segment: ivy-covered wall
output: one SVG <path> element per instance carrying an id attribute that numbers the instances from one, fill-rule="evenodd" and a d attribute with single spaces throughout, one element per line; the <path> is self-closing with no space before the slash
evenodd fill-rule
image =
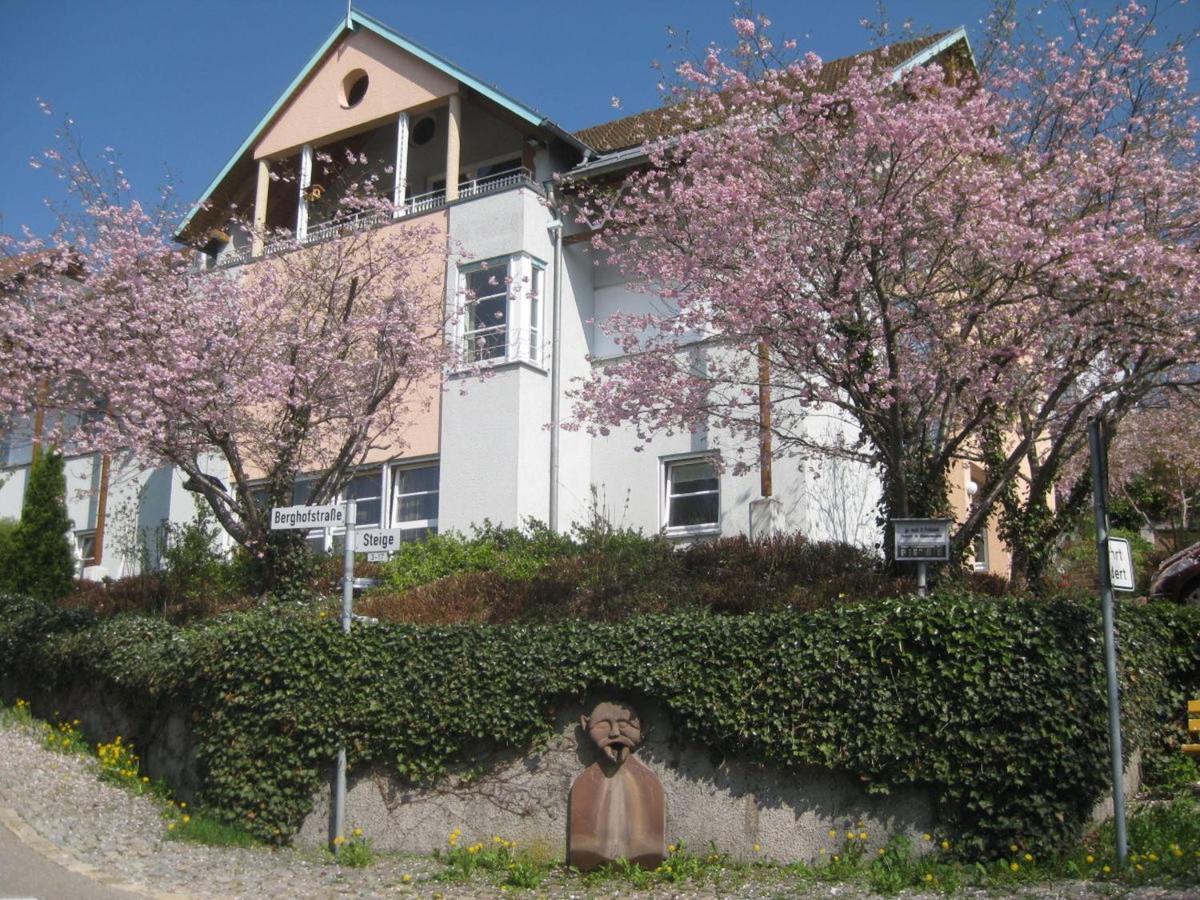
<path id="1" fill-rule="evenodd" d="M 550 735 L 556 706 L 603 688 L 651 697 L 673 719 L 674 730 L 715 753 L 789 770 L 813 764 L 847 772 L 875 792 L 916 785 L 934 796 L 940 828 L 966 856 L 989 856 L 1015 840 L 1050 851 L 1075 838 L 1108 786 L 1106 711 L 1098 612 L 1069 602 L 1030 602 L 947 594 L 930 597 L 881 600 L 814 612 L 735 616 L 650 616 L 621 623 L 490 627 L 367 626 L 344 637 L 334 622 L 311 610 L 279 608 L 233 615 L 183 629 L 140 617 L 97 621 L 25 599 L 0 599 L 0 672 L 11 684 L 50 685 L 86 680 L 147 703 L 193 708 L 202 803 L 271 841 L 286 842 L 305 817 L 339 739 L 346 740 L 351 768 L 382 764 L 414 783 L 436 779 L 480 746 L 521 750 Z M 1200 609 L 1155 605 L 1119 610 L 1126 747 L 1141 747 L 1151 761 L 1181 735 L 1185 697 L 1200 693 Z"/>

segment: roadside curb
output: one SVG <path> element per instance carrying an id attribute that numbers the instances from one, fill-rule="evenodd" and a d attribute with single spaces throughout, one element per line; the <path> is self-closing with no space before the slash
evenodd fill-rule
<path id="1" fill-rule="evenodd" d="M 105 872 L 96 866 L 80 861 L 64 850 L 46 839 L 20 817 L 16 810 L 9 806 L 0 805 L 0 823 L 6 827 L 27 847 L 72 873 L 100 883 L 110 888 L 157 900 L 198 900 L 193 895 L 159 891 L 141 883 L 124 881 Z M 7 798 L 0 792 L 0 802 L 7 802 Z"/>

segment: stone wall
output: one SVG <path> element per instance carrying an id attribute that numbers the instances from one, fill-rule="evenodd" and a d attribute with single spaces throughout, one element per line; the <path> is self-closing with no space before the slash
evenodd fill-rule
<path id="1" fill-rule="evenodd" d="M 676 735 L 664 714 L 648 702 L 635 703 L 649 734 L 636 755 L 660 777 L 666 796 L 667 839 L 703 851 L 711 846 L 739 858 L 765 858 L 783 862 L 812 861 L 840 846 L 847 828 L 867 832 L 870 853 L 894 834 L 906 834 L 920 847 L 920 834 L 936 830 L 931 797 L 917 789 L 896 790 L 888 795 L 869 795 L 853 775 L 816 767 L 791 772 L 715 757 L 708 749 Z M 523 753 L 499 753 L 480 747 L 471 761 L 435 787 L 412 788 L 381 767 L 350 773 L 345 827 L 363 827 L 377 849 L 423 854 L 445 846 L 450 831 L 461 827 L 460 847 L 499 835 L 558 857 L 566 854 L 567 798 L 575 777 L 597 758 L 579 723 L 592 704 L 573 704 L 558 710 L 554 732 L 545 745 Z M 35 715 L 46 722 L 79 719 L 82 732 L 90 742 L 110 741 L 118 735 L 133 743 L 146 775 L 170 781 L 180 799 L 191 800 L 199 787 L 191 711 L 164 707 L 86 683 L 52 691 L 0 678 L 0 697 L 10 704 L 19 697 L 30 701 Z M 318 795 L 295 840 L 305 848 L 323 845 L 330 835 L 330 791 L 326 787 Z M 1140 786 L 1140 752 L 1124 773 L 1127 798 Z M 1093 814 L 1097 822 L 1111 814 L 1111 796 L 1100 799 Z"/>
<path id="2" fill-rule="evenodd" d="M 142 772 L 155 780 L 162 778 L 172 785 L 180 799 L 191 801 L 199 786 L 191 714 L 183 710 L 145 702 L 92 683 L 75 684 L 68 688 L 49 690 L 19 683 L 9 678 L 0 678 L 0 695 L 9 705 L 18 698 L 29 701 L 34 715 L 40 719 L 51 722 L 80 720 L 79 729 L 90 743 L 110 742 L 120 735 L 126 744 L 131 744 L 141 760 Z"/>
<path id="3" fill-rule="evenodd" d="M 786 862 L 818 859 L 820 851 L 840 847 L 847 827 L 866 832 L 871 850 L 898 832 L 918 841 L 922 833 L 934 829 L 930 798 L 920 790 L 897 790 L 887 796 L 866 794 L 856 777 L 815 767 L 792 773 L 713 757 L 706 748 L 684 741 L 673 732 L 664 715 L 645 703 L 635 704 L 650 733 L 636 755 L 660 777 L 666 796 L 667 842 L 685 841 L 694 851 L 712 847 L 740 858 L 763 857 Z M 574 778 L 597 757 L 580 724 L 580 716 L 591 710 L 591 705 L 572 705 L 558 711 L 555 733 L 545 746 L 526 755 L 482 755 L 469 768 L 487 773 L 477 779 L 460 774 L 433 788 L 416 789 L 401 785 L 382 768 L 349 777 L 345 828 L 362 827 L 378 849 L 423 853 L 445 847 L 449 832 L 461 827 L 460 847 L 498 835 L 555 855 L 565 855 L 568 795 Z M 303 825 L 296 842 L 311 848 L 329 839 L 329 791 L 324 790 Z M 839 832 L 837 840 L 829 838 L 831 828 Z"/>

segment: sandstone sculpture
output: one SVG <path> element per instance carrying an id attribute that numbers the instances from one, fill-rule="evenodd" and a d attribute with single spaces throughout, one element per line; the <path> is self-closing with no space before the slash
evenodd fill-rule
<path id="1" fill-rule="evenodd" d="M 600 750 L 600 758 L 587 767 L 575 780 L 569 795 L 568 862 L 582 870 L 592 869 L 619 859 L 625 859 L 646 868 L 656 868 L 665 857 L 665 796 L 657 775 L 633 755 L 642 738 L 641 724 L 635 710 L 627 704 L 616 702 L 600 702 L 589 716 L 581 717 L 582 728 Z"/>

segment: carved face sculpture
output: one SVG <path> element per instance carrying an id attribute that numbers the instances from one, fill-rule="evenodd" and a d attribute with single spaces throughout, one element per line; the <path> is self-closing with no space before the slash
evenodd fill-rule
<path id="1" fill-rule="evenodd" d="M 640 721 L 635 711 L 624 703 L 602 702 L 593 710 L 592 715 L 581 717 L 581 725 L 603 754 L 611 761 L 618 765 L 622 764 L 639 744 L 642 738 Z"/>

